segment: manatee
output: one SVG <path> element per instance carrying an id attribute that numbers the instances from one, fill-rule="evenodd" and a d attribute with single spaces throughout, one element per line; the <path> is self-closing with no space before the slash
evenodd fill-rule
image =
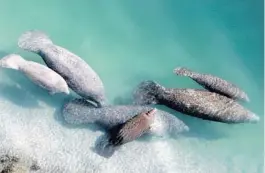
<path id="1" fill-rule="evenodd" d="M 78 56 L 68 50 L 64 48 L 54 44 L 50 38 L 44 33 L 41 31 L 35 30 L 27 31 L 21 35 L 18 41 L 18 46 L 23 49 L 37 54 L 42 58 L 48 67 L 52 69 L 63 77 L 66 81 L 68 85 L 72 90 L 85 99 L 90 100 L 96 103 L 100 107 L 105 104 L 106 101 L 104 87 L 102 82 L 100 78 L 96 72 L 82 59 Z"/>
<path id="2" fill-rule="evenodd" d="M 259 121 L 259 117 L 247 109 L 242 106 L 234 100 L 225 96 L 212 92 L 202 89 L 176 88 L 166 88 L 155 81 L 147 80 L 140 83 L 136 88 L 133 93 L 134 100 L 134 104 L 141 105 L 160 104 L 168 107 L 174 110 L 188 115 L 206 120 L 214 121 L 219 122 L 231 124 L 234 123 L 240 123 L 249 122 L 253 123 Z"/>
<path id="3" fill-rule="evenodd" d="M 0 62 L 0 67 L 13 69 L 16 70 L 20 71 L 26 76 L 34 83 L 40 87 L 47 90 L 50 94 L 60 93 L 64 93 L 68 95 L 70 92 L 68 88 L 68 86 L 65 80 L 58 74 L 54 71 L 47 67 L 41 64 L 32 61 L 28 61 L 23 58 L 19 55 L 15 54 L 9 54 L 1 59 Z"/>
<path id="4" fill-rule="evenodd" d="M 203 74 L 192 71 L 190 69 L 183 67 L 178 67 L 173 70 L 173 72 L 177 75 L 182 76 L 186 76 L 190 78 L 202 86 L 206 89 L 212 92 L 216 92 L 217 93 L 228 97 L 232 99 L 245 101 L 248 102 L 249 102 L 249 98 L 247 94 L 241 89 L 234 84 L 231 83 L 225 80 L 215 76 L 208 74 Z"/>
<path id="5" fill-rule="evenodd" d="M 92 104 L 81 99 L 74 99 L 63 105 L 62 115 L 65 121 L 69 124 L 77 125 L 92 124 L 94 123 L 101 127 L 107 131 L 116 126 L 125 122 L 137 114 L 148 111 L 152 110 L 153 108 L 149 106 L 127 105 L 109 105 L 101 108 L 97 108 Z M 151 125 L 151 127 L 147 133 L 158 136 L 172 136 L 174 137 L 179 135 L 180 133 L 189 131 L 189 127 L 183 122 L 173 115 L 161 110 L 157 109 L 154 117 L 154 121 Z"/>

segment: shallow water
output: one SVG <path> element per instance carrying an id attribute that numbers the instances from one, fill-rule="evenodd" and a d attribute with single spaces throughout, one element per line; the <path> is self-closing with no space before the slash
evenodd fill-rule
<path id="1" fill-rule="evenodd" d="M 163 108 L 173 113 L 190 127 L 190 133 L 177 139 L 155 140 L 150 142 L 136 141 L 128 144 L 116 155 L 107 161 L 94 153 L 90 149 L 101 132 L 91 130 L 87 128 L 76 128 L 64 125 L 58 113 L 62 105 L 68 98 L 61 95 L 51 96 L 36 86 L 20 73 L 12 70 L 0 69 L 0 151 L 9 150 L 38 160 L 43 172 L 143 172 L 176 172 L 251 173 L 261 173 L 263 169 L 263 126 L 264 116 L 263 103 L 264 86 L 263 63 L 263 4 L 261 0 L 234 1 L 222 0 L 214 1 L 163 1 L 153 0 L 143 1 L 90 1 L 84 0 L 74 1 L 52 0 L 40 1 L 26 0 L 22 1 L 8 0 L 0 0 L 0 57 L 8 53 L 20 53 L 24 58 L 45 64 L 41 58 L 34 54 L 23 51 L 17 47 L 17 40 L 21 33 L 30 29 L 39 29 L 47 33 L 52 38 L 53 42 L 70 50 L 83 58 L 100 76 L 105 86 L 109 103 L 114 104 L 126 102 L 130 96 L 132 89 L 143 80 L 149 79 L 157 81 L 167 87 L 184 87 L 201 88 L 188 78 L 175 76 L 172 72 L 176 66 L 185 66 L 197 71 L 214 74 L 224 78 L 238 85 L 248 93 L 251 102 L 244 105 L 261 117 L 259 124 L 246 124 L 230 125 L 200 120 Z"/>

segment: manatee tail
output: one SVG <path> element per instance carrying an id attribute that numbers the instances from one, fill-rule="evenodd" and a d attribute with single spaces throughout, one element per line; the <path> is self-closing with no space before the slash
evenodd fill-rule
<path id="1" fill-rule="evenodd" d="M 173 72 L 174 73 L 180 76 L 186 76 L 191 77 L 193 74 L 193 72 L 187 68 L 183 67 L 178 67 L 174 69 Z"/>
<path id="2" fill-rule="evenodd" d="M 148 80 L 150 81 L 144 81 L 142 82 L 138 85 L 133 93 L 134 104 L 139 105 L 157 104 L 159 104 L 158 96 L 159 96 L 164 89 L 161 85 L 154 81 Z"/>
<path id="3" fill-rule="evenodd" d="M 22 49 L 36 53 L 39 53 L 42 48 L 49 44 L 53 44 L 49 37 L 44 33 L 40 31 L 35 30 L 31 30 L 22 34 L 19 38 L 18 43 L 18 47 L 22 48 Z"/>
<path id="4" fill-rule="evenodd" d="M 14 54 L 10 54 L 4 57 L 0 60 L 0 67 L 13 69 L 15 70 L 19 70 L 19 69 L 21 66 L 22 65 L 27 62 L 27 61 L 20 56 L 21 55 Z"/>

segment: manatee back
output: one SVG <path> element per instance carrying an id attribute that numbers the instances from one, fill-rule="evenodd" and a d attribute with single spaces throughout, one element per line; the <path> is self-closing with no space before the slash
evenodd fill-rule
<path id="1" fill-rule="evenodd" d="M 120 105 L 118 106 L 109 106 L 101 108 L 104 111 L 102 111 L 104 118 L 99 120 L 98 123 L 102 124 L 105 126 L 110 128 L 118 124 L 124 123 L 125 122 L 129 119 L 142 112 L 150 110 L 152 108 L 146 107 L 141 107 L 125 105 Z"/>
<path id="2" fill-rule="evenodd" d="M 48 66 L 62 76 L 66 81 L 69 87 L 78 94 L 84 98 L 95 97 L 94 95 L 100 97 L 104 97 L 104 87 L 102 82 L 100 78 L 94 70 L 82 59 L 76 55 L 72 53 L 66 49 L 59 46 L 53 45 L 49 45 L 40 51 L 40 55 Z"/>
<path id="3" fill-rule="evenodd" d="M 211 92 L 205 90 L 193 89 L 173 89 L 169 91 L 173 94 L 167 96 L 168 104 L 174 105 L 172 107 L 176 110 L 189 115 L 200 118 L 215 121 L 229 123 L 238 123 L 242 122 L 251 121 L 254 117 L 254 120 L 256 116 L 248 110 L 242 106 L 234 100 L 219 94 Z"/>

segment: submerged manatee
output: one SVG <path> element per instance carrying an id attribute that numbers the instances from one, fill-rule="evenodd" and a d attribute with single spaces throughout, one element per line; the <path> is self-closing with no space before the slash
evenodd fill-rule
<path id="1" fill-rule="evenodd" d="M 181 76 L 186 76 L 190 78 L 196 82 L 201 85 L 206 89 L 210 91 L 215 92 L 219 94 L 223 95 L 236 100 L 237 99 L 243 100 L 249 102 L 249 98 L 245 92 L 235 85 L 225 80 L 215 76 L 208 74 L 203 74 L 195 72 L 183 67 L 177 67 L 179 68 L 175 68 L 173 72 L 178 75 Z"/>
<path id="2" fill-rule="evenodd" d="M 45 34 L 40 31 L 33 30 L 25 32 L 21 35 L 18 42 L 18 46 L 23 49 L 29 51 L 33 52 L 37 54 L 43 58 L 48 67 L 52 69 L 62 76 L 66 81 L 69 87 L 74 91 L 81 96 L 86 99 L 91 100 L 98 104 L 99 107 L 103 105 L 106 101 L 104 88 L 102 82 L 100 78 L 92 68 L 82 59 L 76 55 L 65 49 L 57 45 L 53 44 L 52 40 Z"/>
<path id="3" fill-rule="evenodd" d="M 226 123 L 234 123 L 253 122 L 257 122 L 260 118 L 239 104 L 234 100 L 222 95 L 212 92 L 206 90 L 198 89 L 180 89 L 166 88 L 154 81 L 142 81 L 138 86 L 134 92 L 134 100 L 135 104 L 143 105 L 148 104 L 159 104 L 164 105 L 170 108 L 185 114 L 206 120 L 208 120 Z"/>
<path id="4" fill-rule="evenodd" d="M 75 99 L 65 104 L 63 109 L 62 114 L 66 122 L 70 124 L 80 125 L 83 124 L 90 124 L 95 123 L 100 126 L 107 130 L 108 130 L 119 124 L 121 124 L 125 122 L 134 116 L 143 112 L 149 111 L 154 108 L 147 106 L 126 105 L 112 106 L 108 106 L 100 108 L 96 108 L 91 104 L 81 99 Z M 183 123 L 183 122 L 173 115 L 163 111 L 157 109 L 157 110 L 154 116 L 154 121 L 151 125 L 151 127 L 147 133 L 159 136 L 169 135 L 170 136 L 177 136 L 179 133 L 188 131 L 189 129 L 187 125 Z"/>
<path id="5" fill-rule="evenodd" d="M 64 93 L 69 94 L 69 90 L 66 81 L 58 74 L 49 68 L 45 66 L 35 62 L 29 61 L 26 60 L 19 55 L 15 54 L 11 54 L 4 57 L 0 60 L 0 67 L 9 68 L 20 71 L 24 74 L 33 82 L 37 85 L 44 89 L 48 90 L 50 94 L 60 93 Z"/>

